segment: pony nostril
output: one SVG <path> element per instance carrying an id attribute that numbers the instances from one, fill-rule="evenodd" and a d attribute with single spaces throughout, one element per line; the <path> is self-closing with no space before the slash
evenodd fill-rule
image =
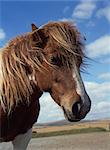
<path id="1" fill-rule="evenodd" d="M 72 109 L 73 114 L 76 116 L 77 116 L 80 110 L 80 108 L 81 106 L 79 102 L 75 102 L 77 103 L 73 104 Z"/>

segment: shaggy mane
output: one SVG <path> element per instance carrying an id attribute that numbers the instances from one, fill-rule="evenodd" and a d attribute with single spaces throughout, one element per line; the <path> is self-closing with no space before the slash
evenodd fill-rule
<path id="1" fill-rule="evenodd" d="M 42 63 L 39 58 L 39 56 L 45 61 L 52 66 L 51 63 L 46 60 L 42 50 L 46 50 L 35 46 L 35 40 L 33 44 L 32 36 L 37 30 L 34 31 L 25 35 L 19 36 L 14 39 L 11 41 L 4 47 L 0 53 L 0 58 L 2 63 L 0 67 L 1 70 L 2 68 L 2 75 L 0 71 L 0 77 L 2 80 L 2 89 L 0 86 L 0 95 L 1 95 L 0 99 L 0 103 L 4 109 L 5 111 L 5 109 L 9 112 L 12 110 L 13 106 L 18 104 L 21 100 L 22 103 L 25 99 L 25 101 L 29 102 L 30 95 L 31 95 L 33 91 L 33 87 L 32 86 L 31 81 L 29 78 L 29 73 L 31 76 L 31 74 L 35 75 L 35 72 L 38 70 L 43 72 L 43 69 L 47 69 L 43 67 Z M 83 49 L 83 45 L 82 43 L 80 34 L 76 28 L 72 23 L 64 22 L 50 22 L 42 27 L 49 38 L 49 43 L 47 41 L 47 45 L 51 44 L 51 48 L 55 49 L 54 48 L 54 45 L 57 45 L 59 53 L 62 58 L 63 63 L 67 65 L 67 67 L 74 66 L 74 64 L 75 60 L 79 57 L 83 58 L 84 56 Z M 36 82 L 35 80 L 35 84 L 37 84 Z"/>
<path id="2" fill-rule="evenodd" d="M 30 75 L 34 73 L 36 69 L 39 70 L 41 70 L 42 66 L 38 58 L 38 54 L 40 53 L 39 48 L 36 47 L 36 48 L 31 45 L 33 45 L 32 40 L 31 34 L 27 34 L 27 35 L 17 37 L 8 43 L 2 50 L 1 54 L 1 58 L 2 66 L 1 65 L 2 73 L 2 87 L 0 92 L 1 94 L 0 102 L 3 108 L 10 112 L 14 105 L 17 105 L 21 100 L 21 102 L 25 100 L 25 101 L 29 102 L 29 98 L 33 91 L 32 82 L 29 77 L 29 73 Z"/>
<path id="3" fill-rule="evenodd" d="M 63 64 L 70 68 L 70 66 L 73 70 L 75 62 L 78 61 L 79 61 L 80 57 L 82 59 L 82 63 L 84 66 L 84 58 L 86 58 L 86 57 L 83 50 L 84 48 L 84 37 L 82 37 L 80 33 L 77 29 L 75 25 L 71 22 L 49 22 L 49 23 L 45 25 L 42 27 L 45 31 L 45 33 L 49 36 L 50 46 L 54 48 L 55 47 L 57 47 L 55 51 L 57 51 L 59 53 L 62 60 Z"/>

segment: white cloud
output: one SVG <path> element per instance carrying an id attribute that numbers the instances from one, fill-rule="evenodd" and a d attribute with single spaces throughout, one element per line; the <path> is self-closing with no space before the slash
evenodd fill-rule
<path id="1" fill-rule="evenodd" d="M 99 79 L 110 80 L 110 73 L 108 72 L 109 73 L 104 73 L 99 75 Z"/>
<path id="2" fill-rule="evenodd" d="M 82 1 L 81 3 L 76 6 L 73 12 L 72 17 L 78 19 L 88 19 L 92 16 L 93 12 L 94 11 L 96 7 L 95 3 L 94 3 L 91 1 Z"/>
<path id="3" fill-rule="evenodd" d="M 110 102 L 102 101 L 103 102 L 99 102 L 96 107 L 96 109 L 100 112 L 104 111 L 105 112 L 110 111 Z"/>
<path id="4" fill-rule="evenodd" d="M 94 22 L 90 20 L 87 24 L 86 26 L 89 27 L 94 27 L 95 25 L 95 23 Z"/>
<path id="5" fill-rule="evenodd" d="M 97 119 L 110 118 L 110 82 L 97 83 L 95 82 L 85 82 L 86 88 L 91 99 L 92 103 L 91 111 L 90 112 L 86 118 L 87 119 Z"/>
<path id="6" fill-rule="evenodd" d="M 93 119 L 99 119 L 110 118 L 110 101 L 102 101 L 98 103 L 95 103 L 92 107 L 91 111 L 88 116 L 88 118 Z"/>
<path id="7" fill-rule="evenodd" d="M 96 14 L 96 15 L 98 18 L 105 17 L 108 21 L 110 24 L 110 6 L 107 6 L 107 7 L 99 9 Z"/>
<path id="8" fill-rule="evenodd" d="M 49 122 L 59 120 L 64 119 L 63 111 L 62 110 L 54 101 L 51 97 L 50 94 L 46 93 L 44 93 L 40 99 L 40 103 L 41 107 L 40 114 L 38 120 L 38 122 Z"/>
<path id="9" fill-rule="evenodd" d="M 101 63 L 110 64 L 110 58 L 107 58 L 103 60 L 102 61 Z"/>
<path id="10" fill-rule="evenodd" d="M 106 100 L 110 100 L 110 82 L 96 83 L 98 82 L 85 82 L 85 85 L 88 92 L 90 96 L 93 100 L 93 101 L 98 102 Z"/>
<path id="11" fill-rule="evenodd" d="M 6 35 L 3 29 L 1 27 L 0 30 L 0 40 L 4 40 L 6 36 Z"/>
<path id="12" fill-rule="evenodd" d="M 93 42 L 88 45 L 87 45 L 86 49 L 87 49 L 88 56 L 92 58 L 99 57 L 101 56 L 110 54 L 110 36 L 109 35 L 105 35 L 103 36 L 98 39 L 97 39 Z"/>
<path id="13" fill-rule="evenodd" d="M 63 18 L 59 19 L 59 21 L 63 21 L 66 22 L 71 21 L 69 22 L 74 22 L 73 19 L 71 18 Z M 76 23 L 74 23 L 74 24 L 75 24 Z"/>
<path id="14" fill-rule="evenodd" d="M 70 7 L 69 6 L 65 6 L 67 7 L 64 7 L 63 12 L 65 14 L 69 11 Z"/>

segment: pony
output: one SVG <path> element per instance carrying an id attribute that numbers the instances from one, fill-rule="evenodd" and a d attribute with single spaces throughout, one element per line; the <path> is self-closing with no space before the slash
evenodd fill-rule
<path id="1" fill-rule="evenodd" d="M 64 113 L 64 115 L 68 120 L 72 122 L 79 121 L 84 118 L 90 110 L 91 106 L 91 101 L 87 93 L 80 74 L 84 61 L 86 57 L 84 51 L 84 40 L 80 33 L 74 24 L 70 22 L 64 22 L 60 21 L 58 22 L 50 22 L 44 25 L 39 28 L 32 24 L 32 31 L 28 33 L 18 36 L 7 43 L 0 51 L 0 141 L 5 142 L 12 141 L 13 146 L 14 150 L 24 150 L 26 149 L 31 138 L 32 132 L 32 125 L 36 122 L 39 115 L 40 108 L 39 99 L 44 92 L 49 92 L 54 101 L 60 106 Z"/>

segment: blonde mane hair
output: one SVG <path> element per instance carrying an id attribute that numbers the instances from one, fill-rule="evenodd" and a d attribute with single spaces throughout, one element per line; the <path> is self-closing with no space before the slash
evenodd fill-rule
<path id="1" fill-rule="evenodd" d="M 35 45 L 39 42 L 37 41 L 33 41 L 32 36 L 37 30 L 34 31 L 25 35 L 19 36 L 14 39 L 11 41 L 3 48 L 2 49 L 0 53 L 1 64 L 0 69 L 3 71 L 0 71 L 0 79 L 1 77 L 0 84 L 2 80 L 2 85 L 0 88 L 0 103 L 4 109 L 5 110 L 9 112 L 12 110 L 13 106 L 17 106 L 18 102 L 22 102 L 25 100 L 28 104 L 30 100 L 30 96 L 33 92 L 33 87 L 30 79 L 29 78 L 29 73 L 31 76 L 31 74 L 35 75 L 36 71 L 43 71 L 44 68 L 41 61 L 40 61 L 39 57 L 41 57 L 43 61 L 44 61 L 52 66 L 51 63 L 46 60 L 45 56 L 42 51 L 46 48 L 42 49 Z M 61 56 L 65 56 L 62 59 L 63 63 L 68 65 L 67 66 L 69 67 L 74 65 L 74 61 L 77 57 L 81 57 L 81 59 L 84 55 L 82 49 L 83 49 L 83 45 L 81 41 L 81 37 L 75 26 L 74 27 L 72 23 L 64 22 L 51 22 L 42 27 L 42 28 L 47 36 L 48 35 L 50 45 L 54 50 L 54 45 L 57 45 L 59 48 L 59 52 Z M 37 84 L 37 81 L 34 81 L 35 84 Z M 53 48 L 52 46 L 54 43 Z"/>

